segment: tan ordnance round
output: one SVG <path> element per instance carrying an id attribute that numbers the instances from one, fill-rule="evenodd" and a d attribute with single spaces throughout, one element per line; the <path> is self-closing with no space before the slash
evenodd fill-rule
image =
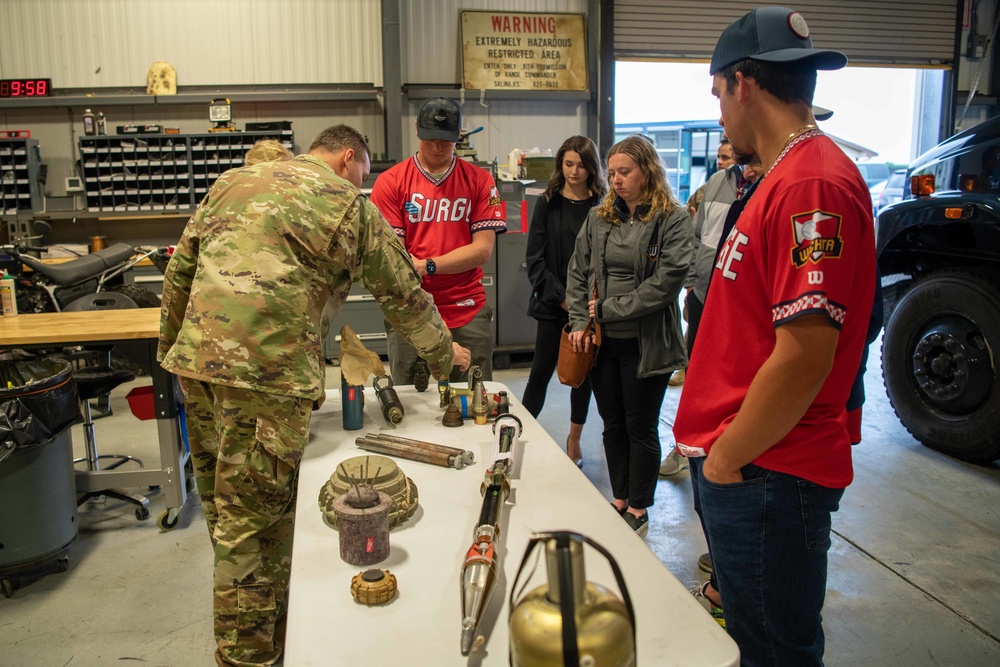
<path id="1" fill-rule="evenodd" d="M 337 517 L 333 509 L 333 501 L 353 486 L 354 482 L 362 480 L 366 474 L 365 465 L 374 488 L 387 494 L 393 499 L 394 503 L 389 515 L 389 529 L 402 523 L 413 515 L 418 505 L 418 491 L 416 485 L 403 472 L 393 460 L 382 456 L 370 455 L 350 458 L 339 464 L 330 479 L 320 490 L 318 501 L 319 507 L 332 527 L 338 527 Z"/>
<path id="2" fill-rule="evenodd" d="M 351 587 L 351 595 L 357 602 L 371 606 L 388 602 L 394 597 L 397 591 L 397 581 L 395 576 L 388 570 L 371 569 L 360 572 L 352 578 Z"/>

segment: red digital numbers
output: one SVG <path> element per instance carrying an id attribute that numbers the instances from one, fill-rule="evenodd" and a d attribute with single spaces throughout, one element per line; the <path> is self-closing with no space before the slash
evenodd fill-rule
<path id="1" fill-rule="evenodd" d="M 19 97 L 31 97 L 48 96 L 50 92 L 51 79 L 9 79 L 7 80 L 0 80 L 0 97 L 4 98 Z"/>

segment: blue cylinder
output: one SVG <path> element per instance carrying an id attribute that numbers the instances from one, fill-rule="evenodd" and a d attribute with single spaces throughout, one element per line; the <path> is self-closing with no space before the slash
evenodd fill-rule
<path id="1" fill-rule="evenodd" d="M 456 396 L 461 411 L 462 417 L 467 419 L 471 417 L 472 415 L 471 396 L 460 394 Z"/>
<path id="2" fill-rule="evenodd" d="M 341 384 L 343 429 L 347 430 L 359 430 L 363 428 L 364 414 L 364 385 L 349 385 L 342 375 Z"/>

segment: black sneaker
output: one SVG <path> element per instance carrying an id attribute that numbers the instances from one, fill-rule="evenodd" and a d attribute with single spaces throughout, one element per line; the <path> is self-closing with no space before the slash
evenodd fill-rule
<path id="1" fill-rule="evenodd" d="M 639 535 L 642 536 L 646 534 L 648 530 L 648 512 L 638 517 L 631 513 L 626 511 L 622 515 L 627 524 Z"/>

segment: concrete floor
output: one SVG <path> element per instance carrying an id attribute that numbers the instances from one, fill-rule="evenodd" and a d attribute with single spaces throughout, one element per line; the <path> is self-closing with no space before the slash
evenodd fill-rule
<path id="1" fill-rule="evenodd" d="M 828 665 L 1000 665 L 1000 466 L 975 466 L 956 461 L 919 445 L 897 421 L 882 387 L 876 343 L 868 377 L 863 443 L 855 449 L 856 477 L 835 517 L 825 618 Z M 210 608 L 211 552 L 199 504 L 191 496 L 175 530 L 161 534 L 154 520 L 164 506 L 161 496 L 151 494 L 151 520 L 137 522 L 130 507 L 114 502 L 80 508 L 78 538 L 69 550 L 70 570 L 23 583 L 10 599 L 0 599 L 0 664 L 21 667 L 101 667 L 126 661 L 168 667 L 214 664 Z M 692 506 L 688 472 L 660 479 L 646 543 L 682 583 L 704 581 L 695 563 L 705 546 Z M 155 465 L 155 426 L 133 418 L 124 399 L 127 384 L 113 393 L 115 415 L 95 423 L 101 450 L 145 455 Z M 585 475 L 607 495 L 609 490 L 597 407 L 593 405 L 583 441 Z M 564 440 L 568 422 L 568 391 L 554 380 L 540 421 L 558 443 Z M 670 388 L 662 410 L 661 431 L 665 449 L 671 442 L 670 425 L 682 388 Z M 495 373 L 516 398 L 522 394 L 528 369 L 515 369 Z M 328 386 L 339 386 L 339 372 L 331 367 Z M 82 432 L 75 426 L 74 441 L 79 452 Z"/>

